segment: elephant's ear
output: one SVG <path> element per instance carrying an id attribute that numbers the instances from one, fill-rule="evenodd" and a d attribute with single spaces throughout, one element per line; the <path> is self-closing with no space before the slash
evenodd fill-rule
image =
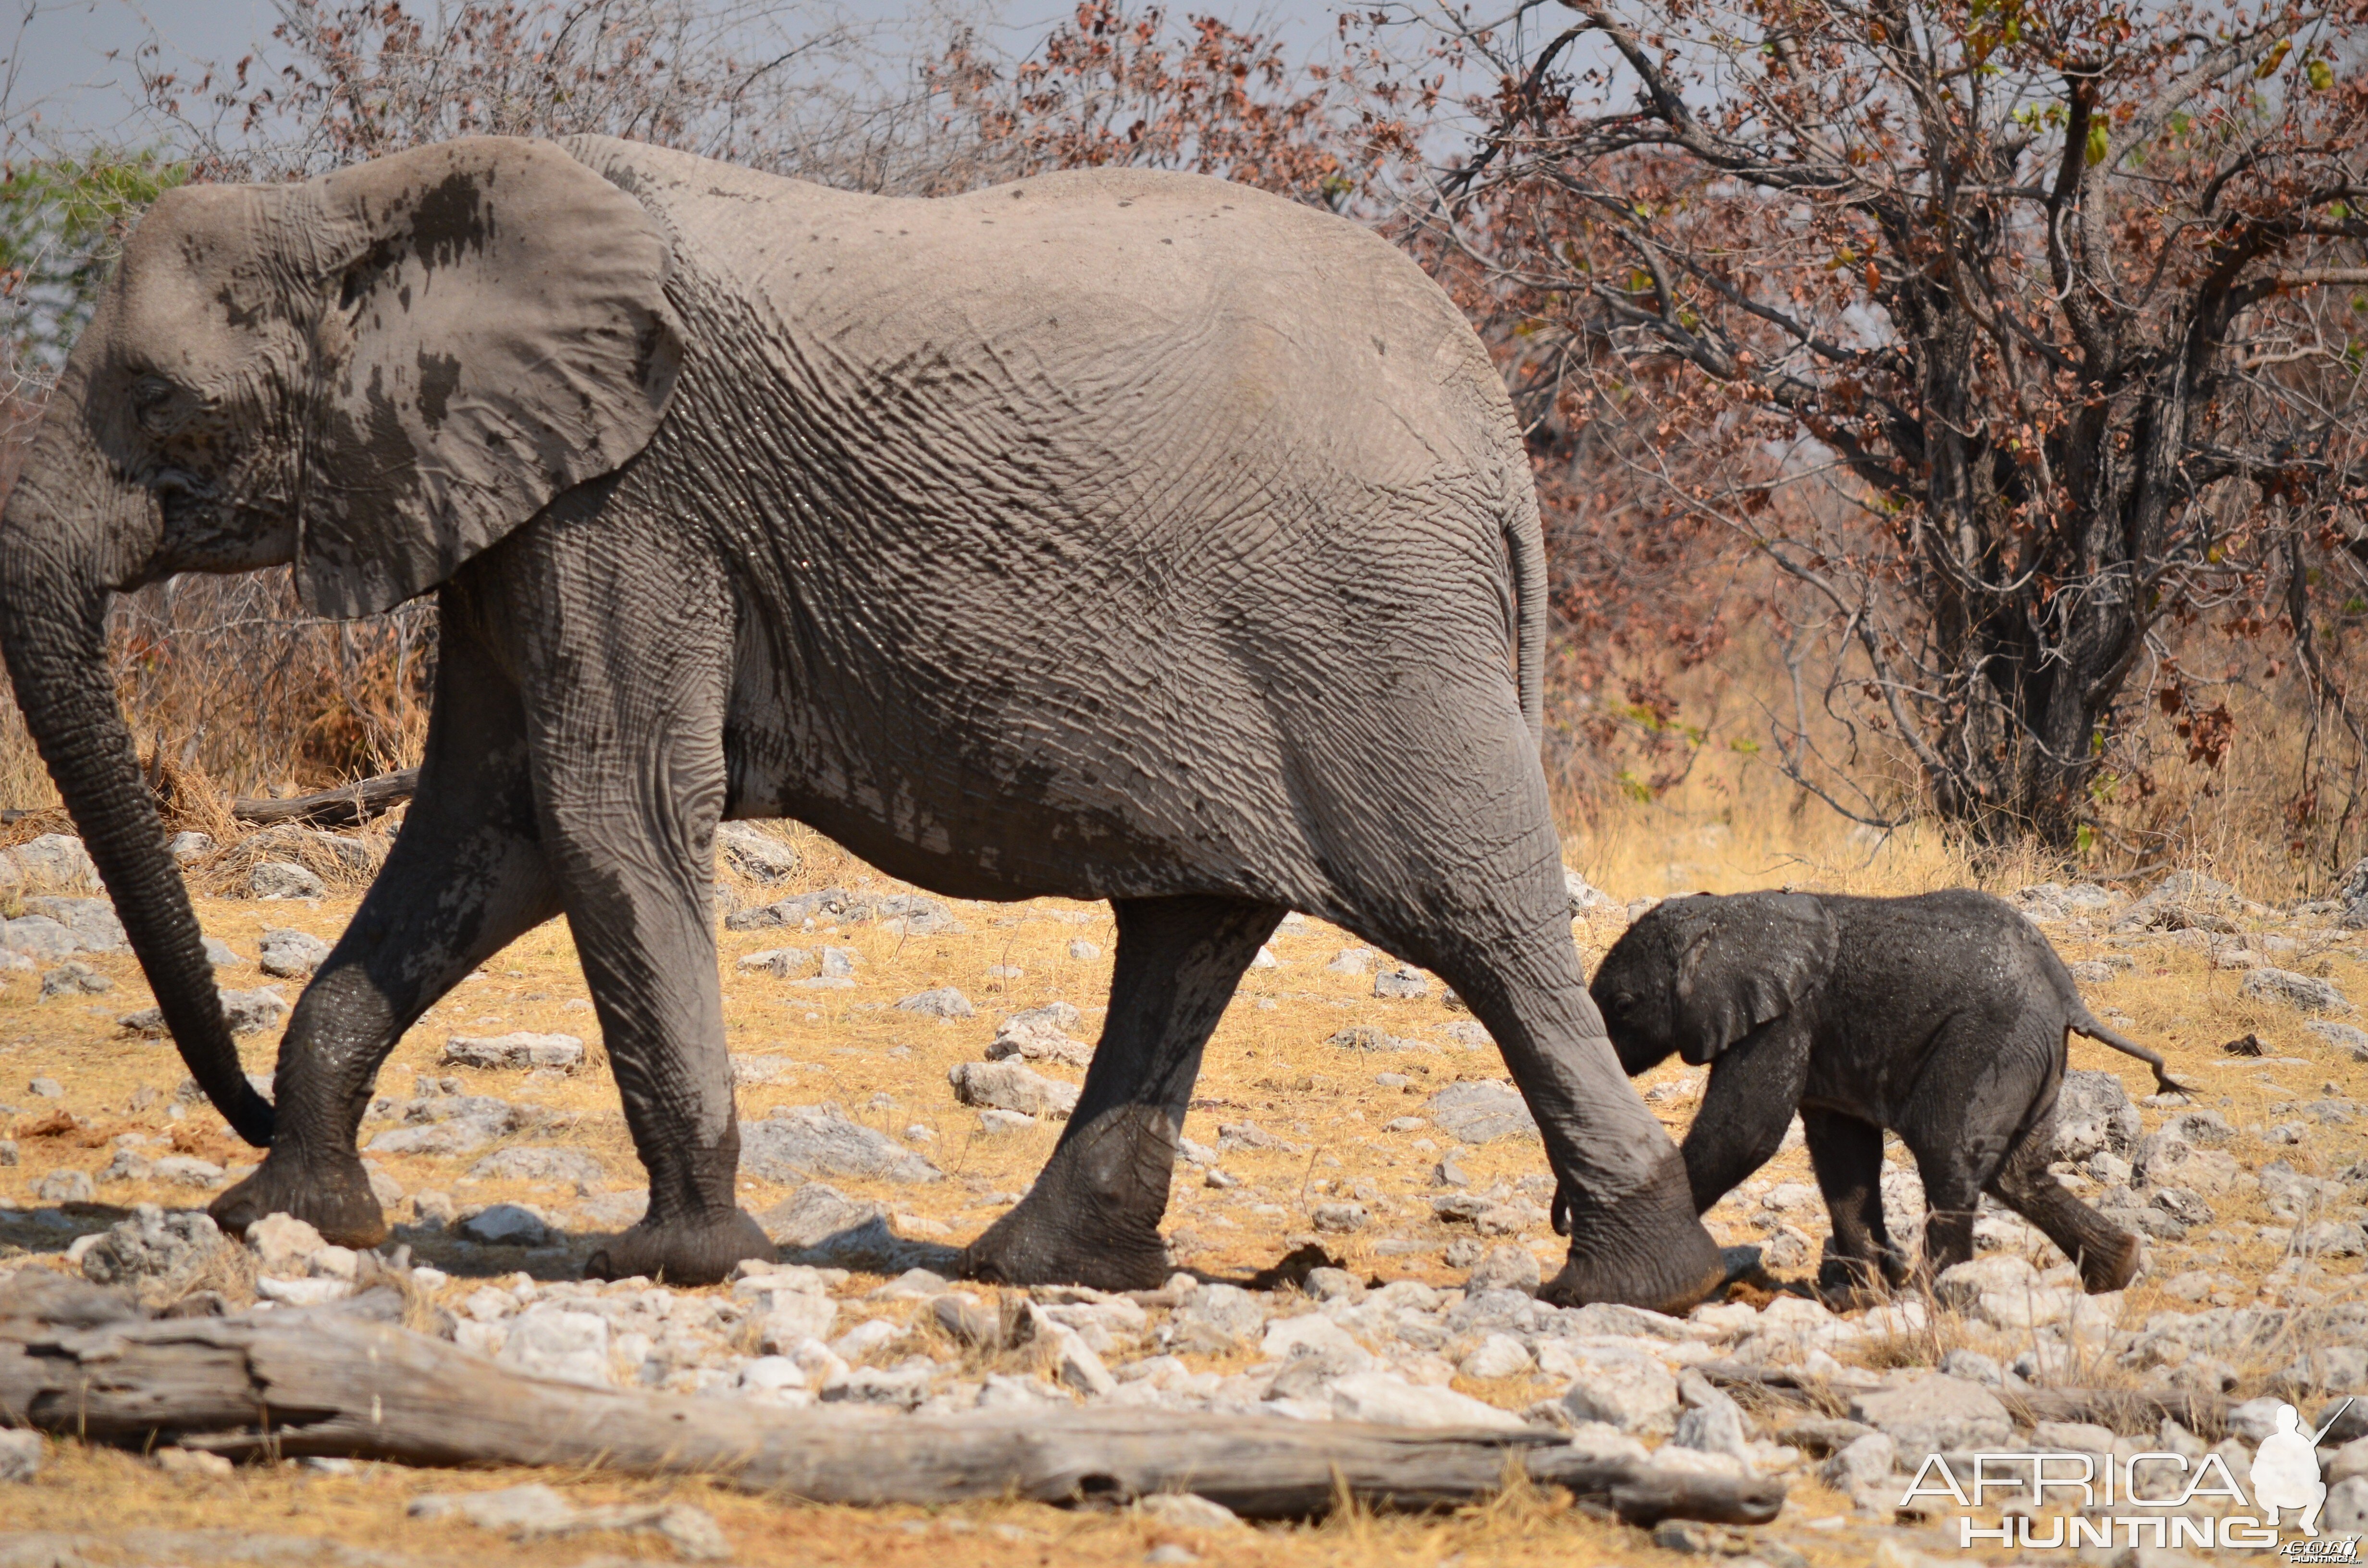
<path id="1" fill-rule="evenodd" d="M 638 203 L 552 143 L 477 137 L 416 150 L 338 172 L 314 182 L 303 209 L 320 301 L 299 520 L 298 589 L 310 608 L 333 617 L 374 614 L 437 585 L 570 487 L 620 468 L 649 441 L 671 398 L 681 348 L 663 292 L 671 256 L 663 234 Z"/>
<path id="2" fill-rule="evenodd" d="M 1681 948 L 1673 998 L 1673 1030 L 1682 1060 L 1696 1066 L 1709 1062 L 1755 1029 L 1793 1011 L 1827 972 L 1835 958 L 1836 932 L 1820 900 L 1803 894 L 1770 893 L 1702 900 L 1707 907 L 1693 918 Z"/>

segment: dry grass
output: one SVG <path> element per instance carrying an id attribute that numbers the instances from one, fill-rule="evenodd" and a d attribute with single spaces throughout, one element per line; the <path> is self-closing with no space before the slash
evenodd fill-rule
<path id="1" fill-rule="evenodd" d="M 803 1063 L 780 1082 L 740 1090 L 742 1117 L 827 1099 L 892 1134 L 922 1125 L 947 1179 L 922 1187 L 835 1182 L 960 1244 L 983 1229 L 1035 1175 L 1058 1129 L 989 1136 L 950 1093 L 947 1068 L 980 1055 L 1000 1014 L 1059 998 L 1098 1016 L 1115 937 L 1105 907 L 1047 900 L 1009 906 L 957 904 L 965 933 L 906 937 L 867 924 L 838 931 L 723 933 L 721 941 L 730 1049 Z M 1311 1208 L 1360 1180 L 1372 1184 L 1376 1221 L 1360 1235 L 1324 1238 L 1359 1273 L 1456 1283 L 1440 1251 L 1454 1234 L 1428 1217 L 1433 1149 L 1381 1127 L 1455 1078 L 1503 1075 L 1494 1052 L 1461 1051 L 1442 1032 L 1454 1015 L 1437 1001 L 1376 1001 L 1369 977 L 1332 974 L 1324 966 L 1351 938 L 1313 921 L 1286 927 L 1272 943 L 1281 967 L 1250 973 L 1212 1042 L 1186 1135 L 1213 1144 L 1218 1122 L 1250 1119 L 1299 1147 L 1225 1155 L 1242 1187 L 1220 1193 L 1180 1171 L 1167 1225 L 1185 1263 L 1217 1274 L 1247 1275 L 1309 1234 Z M 1015 1505 L 858 1512 L 741 1496 L 690 1481 L 664 1487 L 582 1475 L 556 1483 L 584 1501 L 694 1496 L 721 1519 L 742 1562 L 1133 1562 L 1168 1539 L 1224 1562 L 1296 1564 L 1666 1561 L 1644 1538 L 1520 1490 L 1489 1506 L 1431 1520 L 1344 1516 L 1323 1527 L 1260 1529 L 1213 1540 L 1143 1521 Z M 2044 869 L 1994 858 L 1978 865 L 1939 834 L 1912 828 L 1875 844 L 1839 830 L 1821 813 L 1731 812 L 1708 792 L 1600 815 L 1570 845 L 1571 861 L 1619 896 L 1781 883 L 1888 892 L 1966 881 L 2008 888 Z M 126 1456 L 63 1448 L 11 1522 L 120 1539 L 127 1517 L 154 1528 L 259 1528 L 404 1548 L 446 1561 L 485 1549 L 469 1527 L 404 1523 L 404 1503 L 424 1492 L 510 1483 L 528 1476 L 420 1474 L 379 1466 L 339 1476 L 290 1465 L 246 1469 L 223 1481 L 163 1476 Z M 23 1196 L 55 1167 L 97 1168 L 111 1136 L 136 1131 L 224 1161 L 248 1158 L 202 1107 L 176 1123 L 165 1112 L 183 1069 L 168 1048 L 121 1036 L 113 1019 L 147 1000 L 135 964 L 121 957 L 94 960 L 118 983 L 108 995 L 39 1001 L 28 978 L 0 993 L 0 1099 L 23 1102 L 26 1080 L 43 1074 L 64 1082 L 75 1132 L 18 1139 L 22 1164 L 0 1175 L 0 1191 Z M 2334 1091 L 2368 1099 L 2368 1067 L 2340 1058 L 2288 1014 L 2248 1002 L 2195 950 L 2154 944 L 2138 967 L 2093 991 L 2240 1128 L 2271 1121 L 2273 1104 Z M 572 1115 L 573 1124 L 529 1137 L 593 1153 L 619 1190 L 638 1177 L 612 1087 L 598 1062 L 575 1078 L 544 1083 L 438 1064 L 447 1035 L 533 1028 L 595 1036 L 567 926 L 556 922 L 529 934 L 462 984 L 397 1046 L 380 1085 L 400 1098 L 421 1074 Z M 2219 1195 L 2210 1266 L 2262 1284 L 2259 1301 L 2280 1300 L 2282 1249 L 2259 1234 L 2271 1221 L 2258 1196 Z M 199 896 L 205 928 L 251 957 L 264 927 L 292 924 L 334 937 L 356 903 L 349 887 L 317 906 Z M 472 1158 L 385 1161 L 406 1192 L 443 1191 L 463 1204 L 514 1199 L 565 1212 L 572 1189 L 468 1176 Z M 857 949 L 859 987 L 814 992 L 733 969 L 733 959 L 759 948 L 828 943 Z M 1801 1478 L 1782 1539 L 1821 1563 L 1861 1560 L 1865 1541 L 1791 1526 L 1847 1511 L 1843 1502 Z M 2362 1153 L 2356 1128 L 2317 1128 L 2301 1148 L 2240 1143 L 2233 1152 L 2249 1168 L 2283 1157 L 2308 1175 L 2331 1175 Z M 791 888 L 891 886 L 816 835 L 785 827 L 805 861 Z M 1861 1360 L 1925 1365 L 1961 1341 L 2009 1356 L 2014 1348 L 1946 1320 L 1913 1341 L 1861 1346 Z M 1456 1153 L 1479 1187 L 1543 1172 L 1536 1145 L 1511 1141 Z M 974 1020 L 940 1023 L 886 1005 L 940 983 L 959 986 L 981 1009 Z M 1439 1046 L 1438 1051 L 1353 1055 L 1326 1041 L 1359 1022 Z M 2078 1040 L 2073 1065 L 2116 1072 L 2135 1097 L 2152 1087 L 2142 1065 Z M 188 1190 L 114 1183 L 89 1224 L 134 1201 L 192 1202 Z M 2197 1304 L 2166 1297 L 2157 1274 L 2126 1293 L 2124 1321 Z M 594 1544 L 580 1540 L 503 1548 L 505 1561 L 577 1562 Z M 2358 960 L 2338 947 L 2294 960 L 2362 991 Z M 1709 1216 L 1723 1241 L 1764 1239 L 1733 1199 Z M 1554 1390 L 1517 1381 L 1456 1387 L 1516 1406 Z M 2219 1042 L 2250 1031 L 2283 1062 L 2225 1057 Z M 1664 1122 L 1681 1131 L 1694 1105 L 1683 1089 L 1654 1102 Z M 1576 929 L 1590 965 L 1618 929 L 1602 919 Z M 2265 1385 L 2290 1349 L 2242 1369 L 2245 1393 Z M 786 1190 L 747 1176 L 742 1201 L 761 1210 Z M 1385 1235 L 1425 1240 L 1424 1251 L 1383 1256 L 1372 1244 Z M 1809 1181 L 1804 1154 L 1780 1154 L 1770 1176 Z M 1022 1352 L 984 1358 L 972 1370 L 1032 1370 Z M 659 1551 L 647 1538 L 617 1538 L 596 1549 L 646 1555 Z M 245 1041 L 250 1068 L 268 1070 L 273 1041 Z M 1550 1269 L 1556 1248 L 1543 1228 L 1525 1239 Z M 1691 1082 L 1674 1063 L 1645 1079 L 1646 1088 Z M 2069 960 L 2105 950 L 2102 942 L 2065 941 Z M 0 1244 L 58 1243 L 0 1228 Z M 445 1290 L 448 1304 L 483 1280 L 462 1277 Z M 1069 956 L 1078 937 L 1101 947 L 1099 958 Z M 2131 1374 L 2101 1364 L 2093 1377 L 2109 1385 Z M 1403 1091 L 1375 1082 L 1383 1071 L 1413 1079 Z M 17 1117 L 19 1127 L 51 1108 L 37 1100 Z M 225 983 L 257 984 L 258 971 L 240 968 Z M 1247 1355 L 1194 1366 L 1237 1370 Z"/>
<path id="2" fill-rule="evenodd" d="M 1134 1514 L 1062 1510 L 1027 1503 L 989 1503 L 931 1510 L 905 1507 L 858 1510 L 741 1494 L 697 1480 L 647 1483 L 533 1471 L 578 1505 L 690 1501 L 712 1513 L 734 1546 L 733 1562 L 754 1565 L 844 1565 L 848 1568 L 1042 1568 L 1047 1564 L 1140 1564 L 1153 1548 L 1173 1541 L 1213 1562 L 1254 1568 L 1433 1568 L 1454 1562 L 1562 1568 L 1572 1562 L 1670 1562 L 1638 1534 L 1524 1490 L 1448 1516 L 1415 1519 L 1345 1512 L 1322 1524 L 1211 1532 L 1164 1525 Z M 132 1455 L 55 1444 L 51 1463 L 6 1527 L 85 1535 L 127 1551 L 126 1561 L 156 1562 L 195 1557 L 184 1538 L 174 1551 L 141 1552 L 142 1534 L 219 1530 L 255 1543 L 291 1536 L 374 1546 L 418 1562 L 493 1561 L 579 1568 L 587 1562 L 671 1561 L 664 1545 L 649 1535 L 605 1533 L 499 1545 L 467 1524 L 418 1522 L 404 1516 L 409 1500 L 426 1494 L 486 1490 L 530 1478 L 524 1472 L 441 1473 L 373 1465 L 337 1476 L 293 1463 L 244 1467 L 228 1478 L 165 1476 Z M 1839 1551 L 1811 1560 L 1838 1566 L 1853 1559 Z M 137 1524 L 126 1528 L 126 1504 L 136 1498 Z M 114 1561 L 101 1545 L 93 1561 Z"/>

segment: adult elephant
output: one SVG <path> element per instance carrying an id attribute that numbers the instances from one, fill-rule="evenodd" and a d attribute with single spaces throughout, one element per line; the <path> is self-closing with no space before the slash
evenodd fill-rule
<path id="1" fill-rule="evenodd" d="M 711 1281 L 769 1244 L 734 1200 L 737 1139 L 708 898 L 712 830 L 722 817 L 798 817 L 895 876 L 957 897 L 1110 899 L 1120 928 L 1108 1021 L 1075 1115 L 1032 1192 L 967 1250 L 978 1278 L 1144 1287 L 1167 1271 L 1157 1224 L 1201 1051 L 1258 947 L 1294 906 L 1446 977 L 1499 1041 L 1577 1213 L 1554 1298 L 1682 1308 L 1721 1278 L 1675 1149 L 1621 1074 L 1577 964 L 1537 742 L 1543 593 L 1539 521 L 1515 419 L 1488 359 L 1451 303 L 1405 256 L 1351 223 L 1209 178 L 1111 172 L 1050 176 L 940 201 L 855 196 L 612 139 L 454 141 L 294 185 L 176 190 L 145 217 L 68 364 L 0 522 L 5 652 L 25 716 L 104 876 L 183 1054 L 217 1107 L 268 1157 L 213 1208 L 230 1227 L 285 1210 L 349 1245 L 385 1234 L 354 1145 L 376 1069 L 406 1027 L 472 967 L 554 914 L 570 922 L 652 1193 L 647 1217 L 593 1261 L 595 1272 Z M 388 864 L 294 1011 L 279 1057 L 276 1112 L 248 1087 L 113 696 L 101 635 L 109 594 L 177 574 L 290 563 L 309 609 L 360 617 L 435 590 L 443 639 L 418 795 Z"/>

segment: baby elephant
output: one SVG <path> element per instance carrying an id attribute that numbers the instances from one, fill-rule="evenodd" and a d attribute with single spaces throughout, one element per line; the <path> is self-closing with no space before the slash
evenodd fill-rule
<path id="1" fill-rule="evenodd" d="M 2089 1291 L 2120 1290 L 2137 1272 L 2139 1242 L 2072 1196 L 2048 1171 L 2069 1028 L 2150 1063 L 2162 1090 L 2175 1090 L 2159 1056 L 2106 1028 L 2087 1009 L 2060 958 L 2029 921 L 2000 899 L 1960 889 L 1897 900 L 1779 892 L 1678 898 L 1661 903 L 1631 926 L 1606 956 L 1590 987 L 1620 1060 L 1633 1077 L 1678 1051 L 1689 1064 L 1711 1063 L 1708 1089 L 1681 1148 L 1698 1212 L 1707 1209 L 1775 1154 L 1797 1107 L 1833 1230 L 1820 1287 L 1846 1294 L 1906 1278 L 1907 1266 L 1886 1233 L 1880 1191 L 1884 1129 L 1896 1131 L 1916 1160 L 1928 1201 L 1925 1265 L 1934 1274 L 1970 1258 L 1978 1198 L 1986 1190 L 2030 1220 L 2077 1263 Z"/>

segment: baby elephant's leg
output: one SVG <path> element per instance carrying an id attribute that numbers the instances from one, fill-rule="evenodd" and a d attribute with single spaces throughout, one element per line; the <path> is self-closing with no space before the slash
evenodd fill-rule
<path id="1" fill-rule="evenodd" d="M 1961 1137 L 1933 1136 L 1913 1124 L 1902 1128 L 1902 1136 L 1915 1160 L 1925 1195 L 1927 1212 L 1922 1258 L 1919 1267 L 1925 1287 L 1953 1266 L 1970 1261 L 1974 1253 L 1974 1229 L 1983 1191 L 2002 1161 L 2003 1141 L 1975 1133 Z"/>
<path id="2" fill-rule="evenodd" d="M 1904 1276 L 1904 1266 L 1888 1234 L 1881 1194 L 1883 1132 L 1876 1125 L 1839 1113 L 1804 1108 L 1801 1112 L 1807 1150 L 1831 1220 L 1832 1241 L 1817 1282 L 1821 1290 L 1847 1297 L 1876 1292 L 1882 1284 L 1896 1284 Z"/>
<path id="3" fill-rule="evenodd" d="M 2047 1156 L 2054 1144 L 2054 1119 L 2051 1113 L 2027 1132 L 2013 1148 L 1988 1186 L 1989 1192 L 2036 1226 L 2078 1267 L 2085 1289 L 2092 1294 L 2122 1290 L 2135 1278 L 2141 1261 L 2140 1241 L 2073 1196 L 2047 1168 Z"/>
<path id="4" fill-rule="evenodd" d="M 1700 1109 L 1681 1146 L 1696 1212 L 1704 1212 L 1772 1158 L 1781 1147 L 1806 1078 L 1808 1043 L 1803 1031 L 1788 1017 L 1772 1023 L 1729 1048 L 1713 1064 Z"/>

